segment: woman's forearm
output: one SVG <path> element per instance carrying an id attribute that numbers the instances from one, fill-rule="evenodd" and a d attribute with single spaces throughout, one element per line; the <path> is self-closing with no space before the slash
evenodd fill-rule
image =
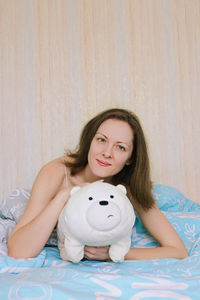
<path id="1" fill-rule="evenodd" d="M 163 258 L 173 258 L 182 259 L 187 257 L 188 255 L 188 253 L 186 249 L 185 248 L 181 249 L 175 247 L 167 246 L 162 246 L 164 247 L 152 248 L 131 248 L 125 257 L 126 260 L 147 260 Z"/>
<path id="2" fill-rule="evenodd" d="M 47 241 L 57 222 L 60 213 L 64 205 L 66 200 L 61 197 L 55 197 L 41 212 L 41 213 L 30 222 L 20 228 L 11 235 L 8 241 L 8 255 L 17 258 L 27 258 L 34 257 L 38 255 L 45 245 Z"/>

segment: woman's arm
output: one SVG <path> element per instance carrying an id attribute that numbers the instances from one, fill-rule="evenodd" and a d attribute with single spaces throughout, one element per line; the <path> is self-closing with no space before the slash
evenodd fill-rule
<path id="1" fill-rule="evenodd" d="M 137 211 L 144 225 L 148 231 L 159 243 L 161 247 L 153 248 L 131 248 L 125 257 L 126 260 L 146 260 L 162 258 L 173 258 L 182 259 L 188 256 L 188 253 L 182 241 L 173 227 L 170 223 L 162 213 L 156 204 L 153 208 L 148 211 L 145 211 L 141 208 L 137 207 Z M 88 259 L 109 260 L 108 247 L 101 247 L 99 248 L 95 247 L 91 247 L 85 246 L 85 257 Z"/>
<path id="2" fill-rule="evenodd" d="M 182 259 L 188 256 L 188 253 L 182 241 L 172 225 L 163 214 L 155 203 L 155 207 L 145 212 L 142 208 L 137 208 L 137 211 L 144 225 L 148 231 L 159 243 L 161 247 L 153 248 L 132 248 L 128 253 L 124 259 L 131 260 L 144 260 L 162 258 L 173 258 Z"/>
<path id="3" fill-rule="evenodd" d="M 65 175 L 63 164 L 57 161 L 53 161 L 44 166 L 39 173 L 34 183 L 29 202 L 25 211 L 10 236 L 8 242 L 8 254 L 13 257 L 18 258 L 26 258 L 33 257 L 39 254 L 48 239 L 56 224 L 60 213 L 69 196 L 69 192 L 65 189 L 57 193 L 60 189 Z"/>

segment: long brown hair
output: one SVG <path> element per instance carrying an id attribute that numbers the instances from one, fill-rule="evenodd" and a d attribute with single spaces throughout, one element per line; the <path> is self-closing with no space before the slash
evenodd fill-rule
<path id="1" fill-rule="evenodd" d="M 112 177 L 111 182 L 116 185 L 121 183 L 126 185 L 131 194 L 132 198 L 139 204 L 141 205 L 144 210 L 148 210 L 153 207 L 155 202 L 152 195 L 152 184 L 150 178 L 150 167 L 147 147 L 143 131 L 138 118 L 135 114 L 128 110 L 116 108 L 114 108 L 102 112 L 88 122 L 83 129 L 77 149 L 73 152 L 69 151 L 66 152 L 65 161 L 66 166 L 71 168 L 71 174 L 72 176 L 84 169 L 88 162 L 88 154 L 91 143 L 98 129 L 103 122 L 109 119 L 117 119 L 128 123 L 132 129 L 134 134 L 133 146 L 133 150 L 130 161 L 132 162 L 128 165 L 125 165 L 121 171 Z"/>

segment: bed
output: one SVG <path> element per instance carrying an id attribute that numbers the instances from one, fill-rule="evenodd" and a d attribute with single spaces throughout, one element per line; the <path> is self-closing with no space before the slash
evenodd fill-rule
<path id="1" fill-rule="evenodd" d="M 183 260 L 173 259 L 159 259 L 147 261 L 127 261 L 120 263 L 93 261 L 84 260 L 77 264 L 73 264 L 69 262 L 60 260 L 55 232 L 51 236 L 46 246 L 38 256 L 30 259 L 13 259 L 7 255 L 7 240 L 11 230 L 15 225 L 24 209 L 30 195 L 28 190 L 20 188 L 0 202 L 0 299 L 53 299 L 60 300 L 64 299 L 75 300 L 79 299 L 83 300 L 96 299 L 100 300 L 117 299 L 181 299 L 185 300 L 194 299 L 200 299 L 200 204 L 195 203 L 186 197 L 176 189 L 168 186 L 158 184 L 153 187 L 153 193 L 158 205 L 165 215 L 175 228 L 189 251 L 189 257 Z M 138 216 L 136 222 L 133 228 L 132 241 L 132 247 L 154 247 L 158 246 L 157 242 L 150 236 L 143 226 Z"/>

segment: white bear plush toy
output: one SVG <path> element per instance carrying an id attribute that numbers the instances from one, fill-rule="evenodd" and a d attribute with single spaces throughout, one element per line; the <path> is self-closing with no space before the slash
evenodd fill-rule
<path id="1" fill-rule="evenodd" d="M 74 263 L 79 262 L 84 256 L 84 246 L 103 246 L 110 245 L 109 251 L 109 255 L 112 261 L 117 262 L 122 262 L 130 248 L 131 242 L 131 234 L 135 219 L 135 214 L 132 205 L 126 195 L 126 188 L 122 185 L 115 186 L 104 182 L 98 181 L 79 188 L 81 187 L 74 187 L 71 191 L 71 195 L 69 200 L 63 209 L 59 217 L 57 229 L 58 239 L 58 245 L 61 257 L 64 260 L 68 260 Z"/>

